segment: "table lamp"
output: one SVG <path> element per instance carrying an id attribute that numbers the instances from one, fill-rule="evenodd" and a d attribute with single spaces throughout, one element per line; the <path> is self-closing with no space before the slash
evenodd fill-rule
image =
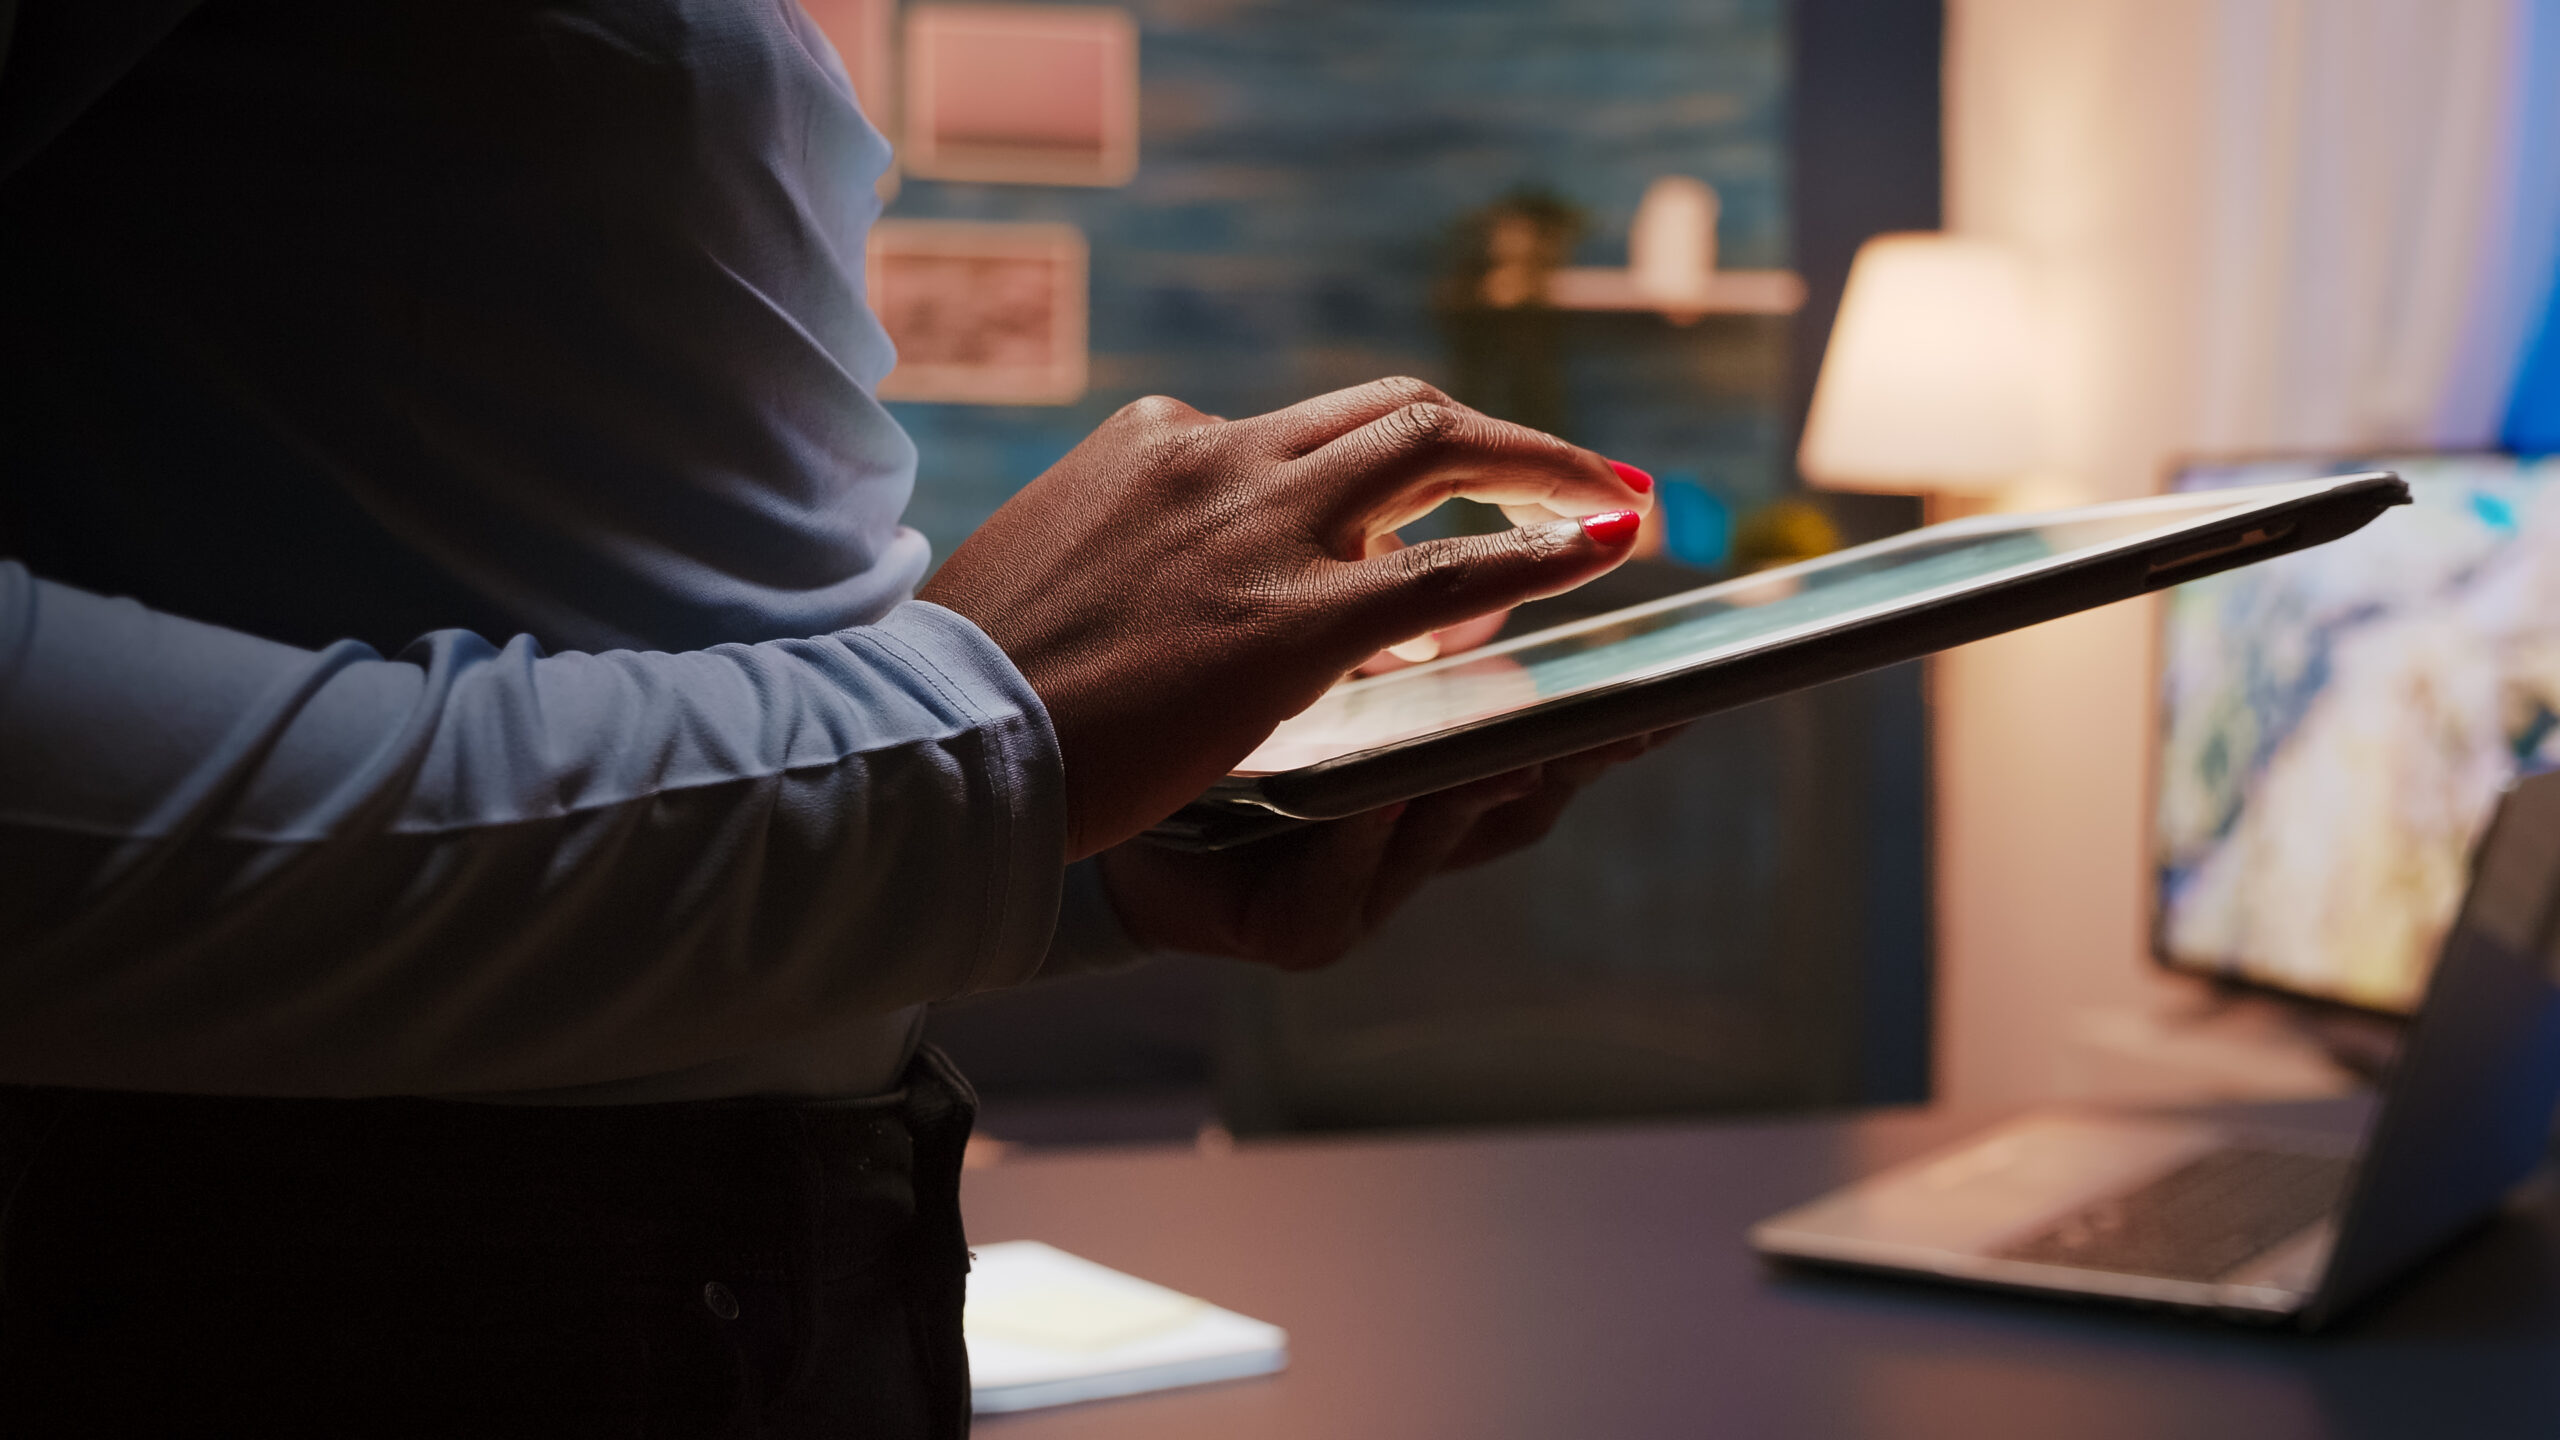
<path id="1" fill-rule="evenodd" d="M 1856 255 L 1820 371 L 1798 457 L 1802 475 L 1821 488 L 1924 496 L 1935 520 L 1954 508 L 1981 508 L 1994 493 L 2031 471 L 2039 457 L 2029 317 L 2021 268 L 2012 254 L 1993 244 L 1927 232 L 1872 237 Z"/>

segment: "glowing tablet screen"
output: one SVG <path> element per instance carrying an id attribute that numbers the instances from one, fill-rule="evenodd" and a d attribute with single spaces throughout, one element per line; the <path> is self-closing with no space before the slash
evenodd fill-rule
<path id="1" fill-rule="evenodd" d="M 1977 517 L 1711 586 L 1679 596 L 1531 634 L 1419 666 L 1342 683 L 1278 728 L 1235 772 L 1239 776 L 1268 775 L 1436 735 L 1563 698 L 1677 672 L 1811 635 L 1863 618 L 2105 554 L 2324 486 L 2308 485 L 2162 497 L 2039 515 Z"/>

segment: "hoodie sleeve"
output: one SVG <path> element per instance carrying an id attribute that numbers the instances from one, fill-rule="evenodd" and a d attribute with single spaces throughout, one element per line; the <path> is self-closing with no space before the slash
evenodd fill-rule
<path id="1" fill-rule="evenodd" d="M 0 1082 L 279 1095 L 461 1094 L 575 1087 L 682 1069 L 875 1013 L 1016 982 L 1041 967 L 1058 917 L 1065 829 L 1056 741 L 1041 703 L 999 648 L 957 614 L 921 601 L 829 636 L 674 653 L 545 654 L 525 637 L 498 646 L 465 631 L 436 632 L 389 660 L 354 642 L 302 650 L 51 583 L 0 563 Z M 1128 944 L 1087 915 L 1085 954 Z"/>

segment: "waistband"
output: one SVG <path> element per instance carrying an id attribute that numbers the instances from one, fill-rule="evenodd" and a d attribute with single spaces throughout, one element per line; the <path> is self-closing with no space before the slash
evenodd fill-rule
<path id="1" fill-rule="evenodd" d="M 938 1266 L 959 1263 L 957 1176 L 977 1101 L 941 1053 L 925 1046 L 911 1062 L 897 1091 L 856 1101 L 741 1100 L 622 1106 L 500 1106 L 422 1099 L 308 1100 L 0 1088 L 0 1190 L 11 1244 L 40 1243 L 49 1230 L 112 1228 L 134 1245 L 206 1262 L 293 1268 L 408 1263 L 439 1253 L 502 1254 L 526 1266 L 696 1271 L 709 1264 L 745 1274 L 870 1265 L 891 1254 Z"/>

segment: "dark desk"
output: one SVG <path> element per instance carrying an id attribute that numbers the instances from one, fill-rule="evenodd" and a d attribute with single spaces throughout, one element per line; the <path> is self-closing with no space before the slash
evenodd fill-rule
<path id="1" fill-rule="evenodd" d="M 2560 1437 L 2560 1191 L 2537 1186 L 2493 1224 L 2328 1336 L 2312 1337 L 1905 1283 L 1767 1271 L 1739 1238 L 1750 1221 L 1979 1124 L 1908 1113 L 1872 1119 L 1249 1145 L 1221 1157 L 1158 1149 L 1031 1156 L 969 1174 L 964 1196 L 974 1239 L 1037 1238 L 1288 1328 L 1292 1368 L 1273 1378 L 980 1421 L 989 1440 L 1065 1437 L 1356 1440 L 1360 1437 L 2001 1437 L 2250 1437 Z"/>

